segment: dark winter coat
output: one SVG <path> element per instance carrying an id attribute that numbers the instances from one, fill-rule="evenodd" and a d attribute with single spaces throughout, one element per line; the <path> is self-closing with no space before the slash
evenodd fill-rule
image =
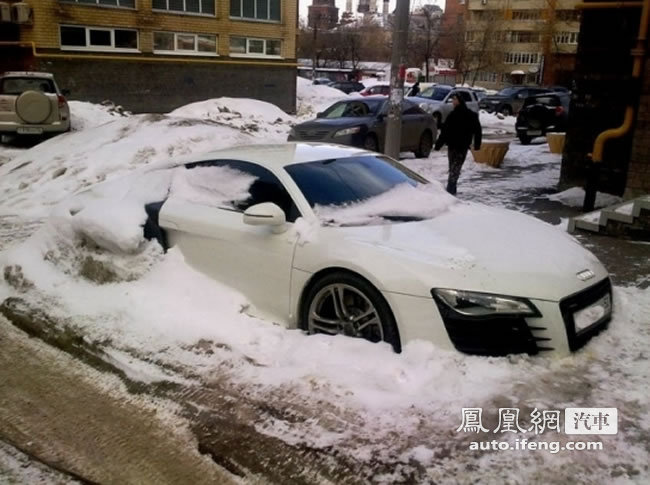
<path id="1" fill-rule="evenodd" d="M 466 150 L 471 146 L 473 138 L 475 151 L 481 148 L 482 132 L 478 114 L 472 111 L 463 103 L 453 109 L 442 126 L 442 130 L 435 144 L 435 149 L 438 150 L 445 144 L 452 149 L 459 149 Z"/>

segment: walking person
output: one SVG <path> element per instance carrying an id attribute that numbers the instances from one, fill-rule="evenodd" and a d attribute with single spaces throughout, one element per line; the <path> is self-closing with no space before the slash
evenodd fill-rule
<path id="1" fill-rule="evenodd" d="M 442 131 L 435 144 L 435 150 L 438 151 L 446 144 L 448 148 L 449 172 L 447 186 L 447 190 L 450 194 L 455 195 L 457 190 L 457 182 L 459 177 L 469 149 L 473 142 L 475 150 L 479 150 L 481 145 L 482 131 L 478 115 L 467 107 L 464 100 L 460 94 L 453 94 L 452 101 L 454 107 L 442 127 Z"/>

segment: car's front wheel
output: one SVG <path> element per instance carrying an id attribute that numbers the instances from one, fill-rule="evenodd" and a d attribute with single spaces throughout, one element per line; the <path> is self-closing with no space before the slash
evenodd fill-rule
<path id="1" fill-rule="evenodd" d="M 390 307 L 378 290 L 366 280 L 353 274 L 344 272 L 336 272 L 325 276 L 307 289 L 301 308 L 301 326 L 311 334 L 320 333 L 331 335 L 339 334 L 367 339 L 372 342 L 384 341 L 390 344 L 396 352 L 401 352 L 401 345 L 396 323 Z"/>
<path id="2" fill-rule="evenodd" d="M 370 151 L 377 152 L 379 151 L 378 141 L 376 136 L 373 134 L 369 134 L 365 137 L 364 141 L 363 148 Z"/>
<path id="3" fill-rule="evenodd" d="M 505 116 L 510 116 L 514 113 L 513 112 L 512 108 L 508 105 L 503 105 L 499 110 L 499 112 Z"/>
<path id="4" fill-rule="evenodd" d="M 431 152 L 433 145 L 433 141 L 431 132 L 426 131 L 421 135 L 419 143 L 418 149 L 414 151 L 414 155 L 418 158 L 428 158 Z"/>

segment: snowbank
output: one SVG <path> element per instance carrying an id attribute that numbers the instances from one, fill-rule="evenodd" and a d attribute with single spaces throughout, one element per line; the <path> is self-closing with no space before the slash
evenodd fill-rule
<path id="1" fill-rule="evenodd" d="M 311 81 L 300 77 L 297 77 L 297 117 L 301 121 L 305 119 L 309 119 L 315 117 L 317 113 L 322 111 L 337 101 L 348 98 L 349 96 L 337 89 L 322 85 L 313 85 Z"/>
<path id="2" fill-rule="evenodd" d="M 515 125 L 516 121 L 516 117 L 512 116 L 506 116 L 496 113 L 488 113 L 484 110 L 480 110 L 479 117 L 480 122 L 483 128 L 483 134 L 490 134 L 503 135 L 507 134 L 511 135 L 516 133 Z"/>
<path id="3" fill-rule="evenodd" d="M 69 101 L 69 105 L 71 114 L 71 127 L 73 131 L 80 131 L 96 127 L 110 122 L 122 117 L 130 116 L 129 112 L 123 110 L 120 106 L 116 106 L 112 103 L 100 104 L 78 101 Z"/>
<path id="4" fill-rule="evenodd" d="M 584 202 L 585 194 L 584 189 L 579 187 L 573 187 L 562 192 L 554 194 L 548 195 L 547 198 L 552 201 L 560 202 L 564 205 L 571 207 L 582 207 Z M 596 208 L 604 207 L 616 204 L 624 200 L 620 197 L 610 194 L 598 192 L 596 197 L 595 204 Z"/>
<path id="5" fill-rule="evenodd" d="M 276 124 L 291 122 L 292 118 L 279 108 L 271 103 L 247 98 L 236 98 L 222 97 L 214 99 L 193 103 L 179 108 L 169 113 L 170 116 L 210 120 L 220 122 L 226 122 L 230 125 L 240 122 L 242 126 L 247 123 Z"/>

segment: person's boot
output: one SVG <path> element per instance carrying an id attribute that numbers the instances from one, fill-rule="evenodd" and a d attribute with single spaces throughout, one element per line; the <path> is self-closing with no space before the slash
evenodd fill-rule
<path id="1" fill-rule="evenodd" d="M 452 195 L 456 195 L 457 189 L 456 184 L 451 182 L 448 182 L 446 190 L 449 193 Z"/>

